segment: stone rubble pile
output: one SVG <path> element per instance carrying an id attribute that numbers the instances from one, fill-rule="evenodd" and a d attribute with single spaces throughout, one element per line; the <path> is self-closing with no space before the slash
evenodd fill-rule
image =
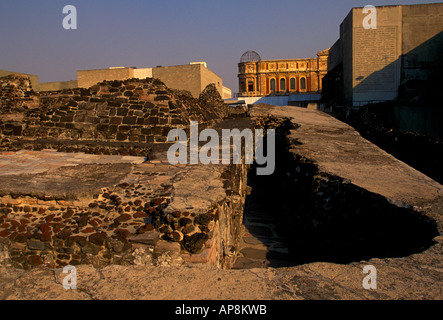
<path id="1" fill-rule="evenodd" d="M 36 94 L 32 89 L 31 81 L 28 77 L 16 74 L 12 74 L 5 77 L 0 77 L 0 113 L 6 113 L 21 112 L 25 110 L 24 106 L 29 105 L 35 105 L 35 100 L 32 96 Z"/>

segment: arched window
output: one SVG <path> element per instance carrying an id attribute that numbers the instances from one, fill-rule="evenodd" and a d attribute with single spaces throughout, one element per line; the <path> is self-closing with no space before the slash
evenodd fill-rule
<path id="1" fill-rule="evenodd" d="M 290 90 L 296 90 L 296 80 L 295 78 L 291 78 L 290 81 Z"/>
<path id="2" fill-rule="evenodd" d="M 274 78 L 270 79 L 270 88 L 271 92 L 275 92 L 276 88 L 276 82 Z"/>
<path id="3" fill-rule="evenodd" d="M 286 82 L 285 78 L 281 78 L 280 81 L 280 91 L 285 91 L 286 89 Z"/>
<path id="4" fill-rule="evenodd" d="M 250 92 L 254 91 L 254 85 L 253 81 L 248 81 L 248 91 Z"/>
<path id="5" fill-rule="evenodd" d="M 300 90 L 306 90 L 306 77 L 305 79 L 304 77 L 300 79 Z"/>

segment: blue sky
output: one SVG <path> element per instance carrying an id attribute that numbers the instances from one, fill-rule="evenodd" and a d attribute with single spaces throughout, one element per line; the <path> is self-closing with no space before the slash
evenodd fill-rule
<path id="1" fill-rule="evenodd" d="M 299 1 L 291 0 L 225 0 L 221 1 L 207 0 L 130 0 L 126 1 L 84 0 L 20 0 L 12 1 L 0 0 L 0 69 L 39 75 L 40 82 L 62 81 L 76 79 L 76 71 L 117 66 L 149 67 L 186 64 L 193 61 L 206 61 L 209 68 L 223 78 L 224 84 L 237 93 L 237 64 L 242 54 L 248 50 L 257 51 L 263 59 L 303 58 L 316 56 L 316 52 L 328 48 L 339 38 L 339 26 L 352 7 L 359 7 L 367 5 L 380 5 L 434 3 L 442 1 L 404 0 L 400 1 L 318 0 Z M 63 16 L 62 10 L 65 5 L 73 5 L 77 8 L 78 30 L 65 30 L 62 26 Z"/>

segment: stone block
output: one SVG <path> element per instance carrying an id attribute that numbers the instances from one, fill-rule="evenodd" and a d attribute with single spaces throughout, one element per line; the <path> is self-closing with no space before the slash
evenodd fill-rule
<path id="1" fill-rule="evenodd" d="M 140 117 L 144 118 L 144 112 L 141 110 L 134 110 L 133 113 L 134 116 Z"/>
<path id="2" fill-rule="evenodd" d="M 144 104 L 144 108 L 150 109 L 155 107 L 156 105 L 153 103 L 148 101 Z"/>
<path id="3" fill-rule="evenodd" d="M 116 108 L 121 107 L 121 103 L 116 102 L 114 101 L 115 102 L 108 101 L 107 104 L 109 107 Z"/>
<path id="4" fill-rule="evenodd" d="M 114 101 L 116 103 L 121 103 L 121 104 L 129 102 L 128 101 L 128 99 L 123 97 L 117 97 L 119 98 L 115 98 Z"/>
<path id="5" fill-rule="evenodd" d="M 211 249 L 204 249 L 201 253 L 197 254 L 194 254 L 190 256 L 191 263 L 208 263 L 211 255 Z"/>
<path id="6" fill-rule="evenodd" d="M 133 117 L 125 116 L 127 117 L 123 117 L 123 124 L 130 124 L 132 125 L 137 123 L 137 117 Z"/>
<path id="7" fill-rule="evenodd" d="M 141 134 L 146 135 L 148 135 L 152 134 L 152 129 L 150 128 L 142 128 L 141 130 Z"/>
<path id="8" fill-rule="evenodd" d="M 168 101 L 172 99 L 169 96 L 165 95 L 158 95 L 160 96 L 156 96 L 154 100 L 155 101 Z"/>
<path id="9" fill-rule="evenodd" d="M 37 266 L 43 264 L 43 262 L 42 258 L 38 255 L 33 255 L 28 257 L 28 263 L 33 266 Z"/>
<path id="10" fill-rule="evenodd" d="M 105 240 L 106 240 L 107 236 L 108 235 L 104 232 L 98 232 L 89 236 L 89 242 L 90 242 L 96 245 L 101 246 L 103 245 Z"/>
<path id="11" fill-rule="evenodd" d="M 109 111 L 109 116 L 113 117 L 114 116 L 116 115 L 117 111 L 118 110 L 114 107 L 111 107 Z"/>
<path id="12" fill-rule="evenodd" d="M 163 128 L 159 126 L 155 126 L 152 131 L 152 134 L 157 135 L 162 135 L 163 129 Z"/>
<path id="13" fill-rule="evenodd" d="M 164 125 L 168 124 L 169 120 L 168 118 L 159 118 L 159 123 L 160 125 Z"/>
<path id="14" fill-rule="evenodd" d="M 59 116 L 54 115 L 54 116 L 51 117 L 51 121 L 54 122 L 59 122 L 61 117 Z"/>
<path id="15" fill-rule="evenodd" d="M 182 119 L 178 118 L 171 118 L 170 124 L 173 125 L 186 124 Z"/>
<path id="16" fill-rule="evenodd" d="M 105 99 L 103 98 L 91 97 L 90 100 L 91 103 L 100 103 L 105 102 Z"/>
<path id="17" fill-rule="evenodd" d="M 88 111 L 94 110 L 94 104 L 93 104 L 86 102 L 81 102 L 78 106 L 78 110 L 90 110 Z"/>
<path id="18" fill-rule="evenodd" d="M 100 132 L 107 132 L 109 128 L 109 126 L 104 124 L 99 124 L 98 126 L 97 124 L 96 130 Z"/>
<path id="19" fill-rule="evenodd" d="M 14 126 L 13 129 L 13 135 L 16 136 L 20 136 L 22 135 L 22 131 L 23 129 L 21 125 L 19 126 Z"/>
<path id="20" fill-rule="evenodd" d="M 137 135 L 129 135 L 129 141 L 134 142 L 140 142 L 144 141 L 144 140 L 143 136 Z"/>
<path id="21" fill-rule="evenodd" d="M 118 131 L 121 132 L 127 133 L 131 130 L 131 126 L 127 125 L 122 125 L 118 127 Z"/>
<path id="22" fill-rule="evenodd" d="M 43 242 L 36 240 L 29 239 L 27 242 L 28 248 L 32 250 L 39 250 L 41 251 L 45 249 L 45 244 Z"/>
<path id="23" fill-rule="evenodd" d="M 129 111 L 127 108 L 126 108 L 121 107 L 117 109 L 117 116 L 127 116 L 127 115 Z"/>
<path id="24" fill-rule="evenodd" d="M 154 245 L 159 241 L 160 237 L 160 233 L 156 231 L 152 230 L 154 231 L 151 231 L 136 235 L 130 238 L 129 237 L 129 241 L 135 243 L 139 243 L 149 245 Z"/>
<path id="25" fill-rule="evenodd" d="M 130 109 L 135 110 L 142 110 L 143 108 L 143 106 L 141 105 L 135 104 L 131 104 L 130 107 Z"/>
<path id="26" fill-rule="evenodd" d="M 180 253 L 180 244 L 176 242 L 170 242 L 163 240 L 159 240 L 156 244 L 154 250 L 154 252 L 158 254 L 167 253 Z"/>
<path id="27" fill-rule="evenodd" d="M 158 117 L 150 117 L 146 119 L 145 118 L 144 124 L 147 125 L 154 125 L 158 124 Z"/>
<path id="28" fill-rule="evenodd" d="M 117 134 L 116 139 L 119 141 L 124 141 L 128 139 L 128 134 L 120 132 L 118 133 Z"/>
<path id="29" fill-rule="evenodd" d="M 100 118 L 92 116 L 88 116 L 87 118 L 86 116 L 86 120 L 85 122 L 93 124 L 98 124 L 100 122 Z"/>
<path id="30" fill-rule="evenodd" d="M 113 134 L 117 133 L 118 129 L 118 126 L 116 125 L 110 125 L 109 127 L 109 131 L 107 131 L 111 134 Z"/>
<path id="31" fill-rule="evenodd" d="M 190 263 L 191 261 L 191 255 L 188 253 L 181 253 L 180 255 L 185 262 L 186 263 Z"/>

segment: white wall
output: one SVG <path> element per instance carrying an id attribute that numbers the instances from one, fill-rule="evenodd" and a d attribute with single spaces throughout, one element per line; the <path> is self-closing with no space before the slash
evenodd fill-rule
<path id="1" fill-rule="evenodd" d="M 148 78 L 146 77 L 152 78 L 152 68 L 138 68 L 133 70 L 134 77 L 139 79 L 143 79 Z"/>

